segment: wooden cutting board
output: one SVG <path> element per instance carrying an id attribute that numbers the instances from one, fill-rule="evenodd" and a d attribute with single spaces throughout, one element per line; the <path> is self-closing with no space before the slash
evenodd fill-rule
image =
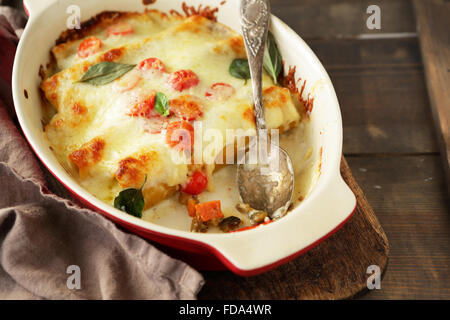
<path id="1" fill-rule="evenodd" d="M 387 268 L 389 245 L 386 235 L 360 187 L 355 180 L 345 159 L 341 160 L 341 173 L 344 179 L 356 195 L 358 204 L 357 208 L 352 218 L 336 233 L 316 247 L 287 264 L 269 272 L 253 277 L 244 278 L 227 271 L 217 271 L 203 272 L 206 282 L 198 297 L 200 299 L 344 299 L 351 298 L 367 290 L 367 279 L 371 275 L 367 273 L 367 268 L 372 265 L 378 265 L 382 274 Z"/>

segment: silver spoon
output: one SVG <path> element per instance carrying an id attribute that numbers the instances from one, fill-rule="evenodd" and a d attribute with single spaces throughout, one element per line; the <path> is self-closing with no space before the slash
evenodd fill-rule
<path id="1" fill-rule="evenodd" d="M 262 103 L 262 75 L 264 51 L 268 32 L 270 15 L 270 6 L 268 0 L 241 0 L 240 17 L 250 70 L 253 92 L 254 108 L 257 136 L 259 154 L 267 154 L 266 158 L 260 157 L 253 163 L 249 163 L 250 158 L 249 151 L 254 150 L 251 145 L 245 156 L 245 162 L 238 164 L 237 176 L 238 188 L 241 200 L 252 208 L 258 210 L 265 211 L 273 220 L 284 216 L 291 203 L 294 187 L 294 174 L 291 159 L 284 150 L 277 145 L 270 142 L 267 136 L 267 131 Z"/>

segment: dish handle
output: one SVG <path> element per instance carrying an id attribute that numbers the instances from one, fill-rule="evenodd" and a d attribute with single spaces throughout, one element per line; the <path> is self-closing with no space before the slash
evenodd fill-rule
<path id="1" fill-rule="evenodd" d="M 45 9 L 51 4 L 57 1 L 55 0 L 23 0 L 23 6 L 26 13 L 29 17 L 36 16 L 40 12 Z"/>
<path id="2" fill-rule="evenodd" d="M 295 258 L 314 247 L 335 233 L 351 218 L 357 207 L 357 198 L 338 172 L 329 179 L 324 189 L 311 201 L 305 202 L 302 216 L 289 215 L 279 221 L 247 231 L 234 233 L 232 237 L 216 237 L 209 243 L 213 245 L 211 250 L 228 269 L 241 276 L 253 276 L 272 269 L 285 263 Z M 316 223 L 318 219 L 326 219 L 330 222 L 326 224 Z"/>

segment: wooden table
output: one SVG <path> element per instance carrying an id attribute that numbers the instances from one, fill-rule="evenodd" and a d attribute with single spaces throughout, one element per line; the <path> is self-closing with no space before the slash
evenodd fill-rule
<path id="1" fill-rule="evenodd" d="M 344 126 L 344 153 L 356 179 L 365 193 L 389 239 L 390 245 L 389 265 L 381 284 L 381 290 L 375 290 L 363 296 L 362 299 L 450 299 L 450 219 L 449 202 L 444 173 L 432 118 L 412 3 L 407 0 L 361 1 L 343 0 L 272 0 L 272 10 L 298 33 L 311 47 L 325 66 L 333 82 L 341 107 Z M 381 30 L 367 30 L 366 25 L 366 9 L 372 3 L 381 7 Z"/>
<path id="2" fill-rule="evenodd" d="M 311 47 L 325 66 L 333 82 L 341 105 L 344 127 L 344 153 L 356 179 L 362 188 L 389 238 L 390 246 L 389 264 L 379 290 L 374 290 L 359 297 L 363 299 L 450 299 L 450 223 L 449 204 L 443 169 L 430 108 L 413 7 L 409 0 L 271 0 L 273 12 L 295 30 Z M 372 3 L 381 7 L 381 30 L 368 30 L 366 26 L 366 9 Z M 288 298 L 282 287 L 276 288 L 276 282 L 274 288 L 267 288 L 271 298 Z M 245 292 L 228 292 L 230 299 L 246 296 Z M 206 286 L 213 286 L 207 282 L 212 276 L 205 272 Z M 205 293 L 222 289 L 207 287 Z M 3 4 L 12 4 L 13 0 L 4 0 Z"/>
<path id="3" fill-rule="evenodd" d="M 359 297 L 363 299 L 450 299 L 450 221 L 449 204 L 443 168 L 433 123 L 425 79 L 413 6 L 409 0 L 271 0 L 272 11 L 298 33 L 311 47 L 325 66 L 333 82 L 341 107 L 344 126 L 344 153 L 356 179 L 366 195 L 388 237 L 390 245 L 389 263 L 380 288 Z M 368 30 L 366 26 L 366 9 L 372 3 L 381 7 L 381 30 Z M 288 298 L 283 285 L 277 288 L 275 282 L 273 287 L 268 287 L 266 296 L 272 298 Z M 237 291 L 228 293 L 230 299 L 253 295 Z M 223 289 L 206 287 L 205 293 Z M 205 273 L 206 281 L 213 279 L 214 275 Z"/>

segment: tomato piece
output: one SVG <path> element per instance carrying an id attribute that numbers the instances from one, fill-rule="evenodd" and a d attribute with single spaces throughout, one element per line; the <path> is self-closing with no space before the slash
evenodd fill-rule
<path id="1" fill-rule="evenodd" d="M 209 87 L 205 93 L 205 97 L 208 99 L 213 100 L 225 100 L 231 97 L 235 92 L 235 91 L 234 87 L 228 84 L 224 83 L 215 83 L 210 88 Z"/>
<path id="2" fill-rule="evenodd" d="M 100 51 L 101 48 L 103 44 L 101 40 L 95 37 L 91 37 L 86 39 L 81 42 L 78 48 L 78 56 L 81 58 L 85 58 Z"/>
<path id="3" fill-rule="evenodd" d="M 125 22 L 121 22 L 110 26 L 106 29 L 108 37 L 109 36 L 126 35 L 134 33 L 134 31 L 133 27 L 129 24 Z"/>
<path id="4" fill-rule="evenodd" d="M 162 61 L 156 58 L 149 58 L 144 60 L 139 63 L 138 68 L 143 71 L 153 70 L 162 72 L 166 72 L 166 69 Z"/>
<path id="5" fill-rule="evenodd" d="M 178 151 L 182 151 L 190 149 L 192 150 L 194 143 L 194 129 L 191 124 L 185 121 L 176 121 L 171 123 L 167 126 L 166 137 L 166 143 L 171 147 Z"/>
<path id="6" fill-rule="evenodd" d="M 168 82 L 174 90 L 178 91 L 182 91 L 198 85 L 199 81 L 199 80 L 196 74 L 191 70 L 178 70 L 177 72 L 171 73 L 168 79 Z"/>
<path id="7" fill-rule="evenodd" d="M 119 92 L 123 92 L 128 91 L 136 87 L 140 81 L 141 81 L 142 77 L 135 73 L 130 73 L 119 79 L 115 83 L 115 89 Z"/>
<path id="8" fill-rule="evenodd" d="M 154 111 L 155 98 L 155 94 L 151 94 L 150 96 L 134 105 L 129 114 L 127 115 L 134 117 L 142 117 L 151 118 L 152 114 L 153 109 Z"/>
<path id="9" fill-rule="evenodd" d="M 192 176 L 187 183 L 186 186 L 180 188 L 180 191 L 193 195 L 197 195 L 203 192 L 206 188 L 208 184 L 208 179 L 206 175 L 202 172 L 198 170 L 194 172 Z"/>
<path id="10" fill-rule="evenodd" d="M 196 97 L 188 95 L 183 95 L 169 101 L 169 103 L 171 112 L 176 116 L 185 120 L 190 121 L 194 120 L 199 117 L 203 114 L 201 107 L 200 101 Z"/>
<path id="11" fill-rule="evenodd" d="M 152 134 L 158 134 L 162 132 L 162 130 L 166 129 L 169 123 L 169 121 L 167 118 L 160 115 L 153 111 L 152 111 L 147 119 L 149 119 L 144 125 L 144 130 L 149 133 Z"/>
<path id="12" fill-rule="evenodd" d="M 217 201 L 212 201 L 208 202 L 200 203 L 195 206 L 197 216 L 204 222 L 205 222 L 218 218 L 223 218 L 224 216 L 221 210 L 221 204 L 219 200 L 215 200 Z"/>

